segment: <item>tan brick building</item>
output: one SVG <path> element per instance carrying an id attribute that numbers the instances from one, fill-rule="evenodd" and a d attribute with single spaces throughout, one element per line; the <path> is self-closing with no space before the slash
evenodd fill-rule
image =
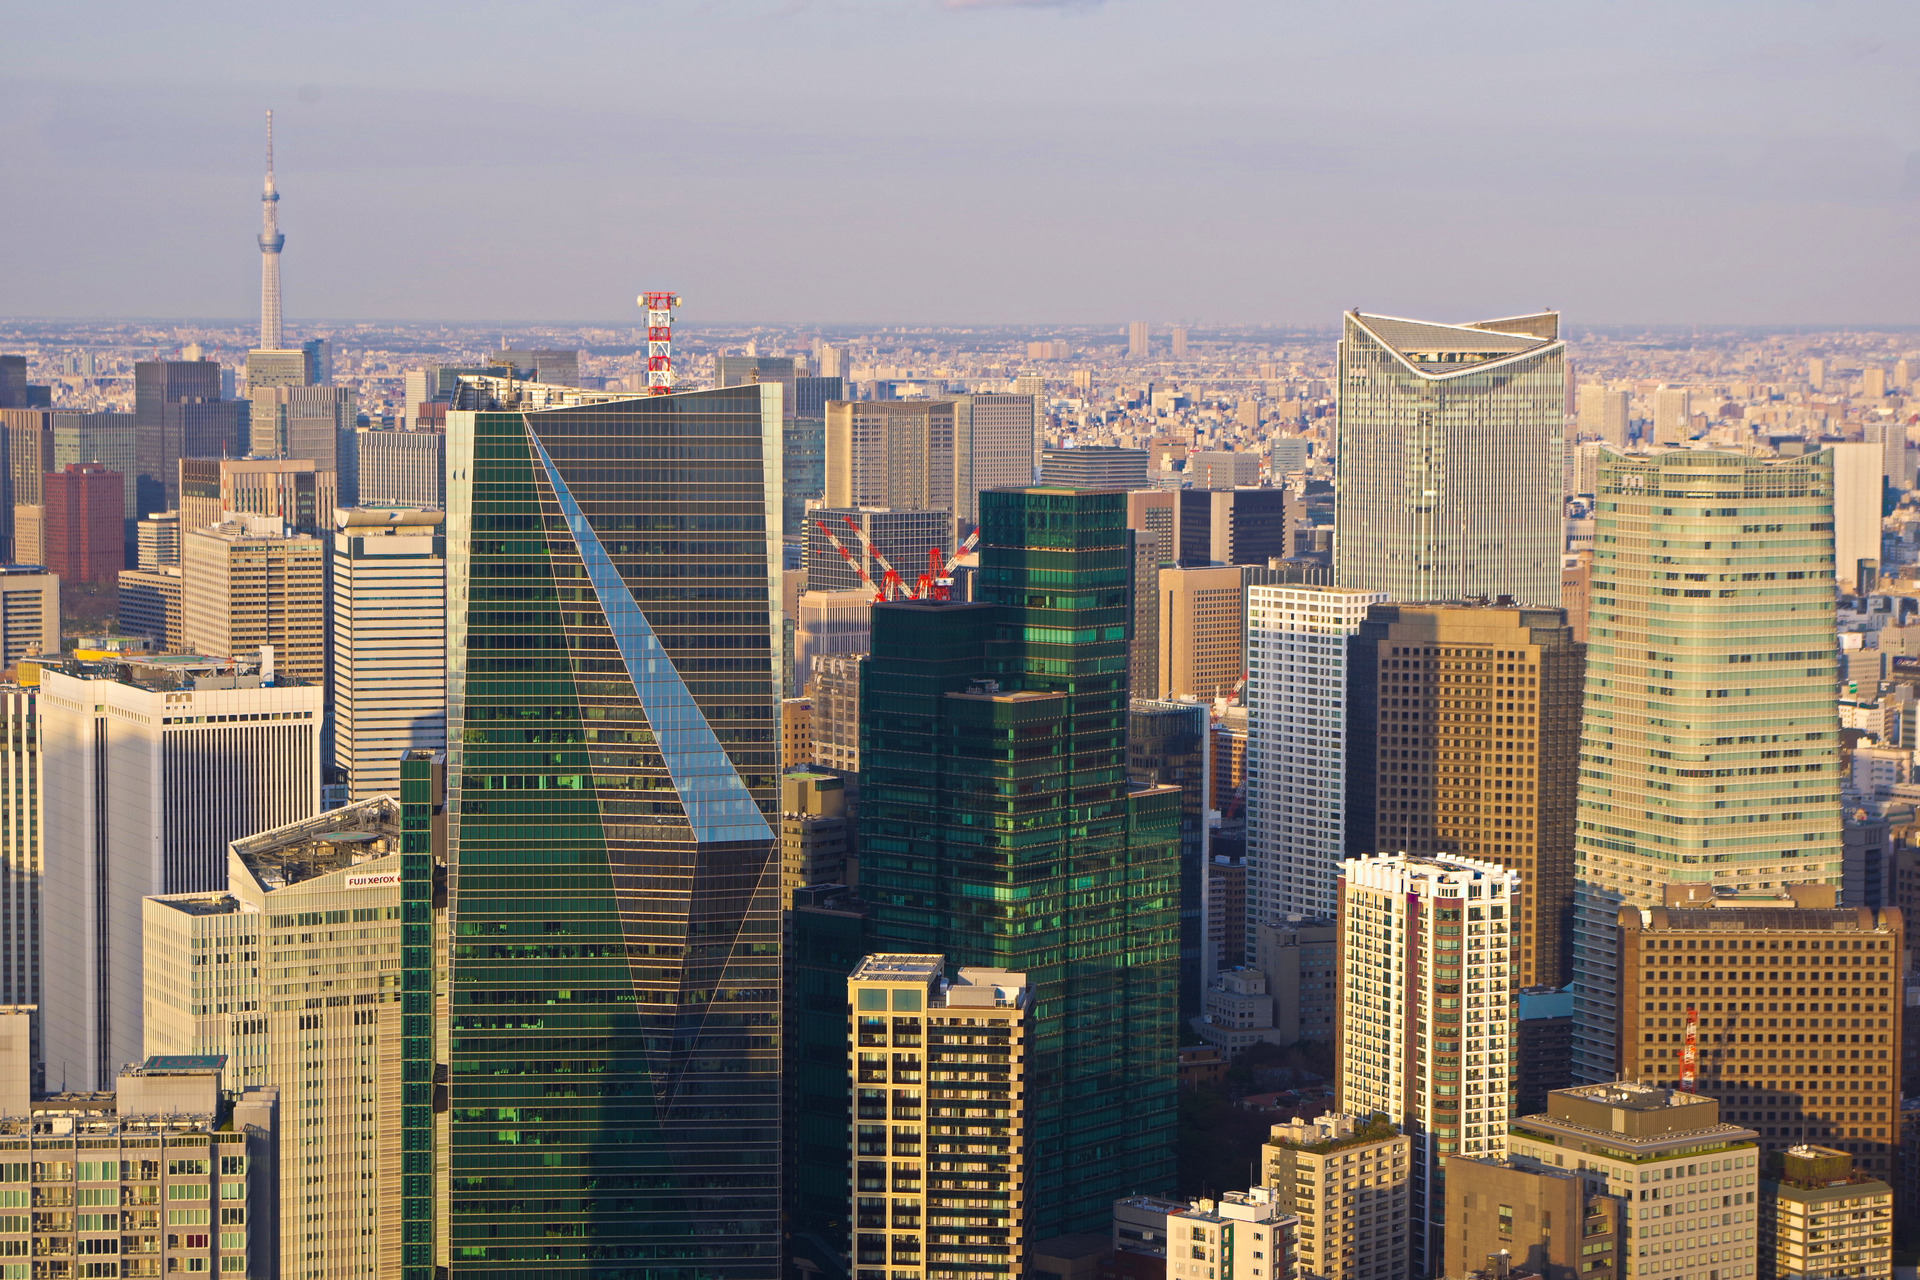
<path id="1" fill-rule="evenodd" d="M 1621 1077 L 1672 1087 L 1680 1085 L 1689 1017 L 1695 1020 L 1698 1092 L 1719 1099 L 1729 1120 L 1752 1128 L 1769 1154 L 1812 1140 L 1850 1154 L 1868 1176 L 1892 1178 L 1898 1141 L 1903 927 L 1898 909 L 1835 908 L 1831 885 L 1793 885 L 1785 895 L 1714 896 L 1708 887 L 1669 885 L 1664 907 L 1620 909 L 1619 1069 Z"/>

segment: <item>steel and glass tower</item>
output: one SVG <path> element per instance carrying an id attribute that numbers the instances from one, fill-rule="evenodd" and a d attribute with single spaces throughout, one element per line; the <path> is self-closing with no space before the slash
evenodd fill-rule
<path id="1" fill-rule="evenodd" d="M 277 205 L 280 198 L 276 188 L 274 169 L 272 111 L 266 113 L 267 133 L 267 163 L 263 195 L 263 221 L 258 243 L 263 255 L 262 272 L 261 316 L 258 346 L 263 349 L 276 350 L 283 348 L 280 271 L 280 257 L 284 244 L 284 236 L 277 227 Z"/>
<path id="2" fill-rule="evenodd" d="M 1603 454 L 1599 467 L 1575 846 L 1574 976 L 1576 1081 L 1614 1079 L 1618 1007 L 1617 950 L 1620 907 L 1658 907 L 1669 883 L 1774 893 L 1794 882 L 1840 884 L 1842 849 L 1835 634 L 1833 476 L 1830 453 L 1762 459 L 1736 453 L 1678 450 L 1644 457 Z"/>
<path id="3" fill-rule="evenodd" d="M 1563 482 L 1565 349 L 1555 312 L 1454 326 L 1349 312 L 1345 317 L 1339 359 L 1336 585 L 1386 592 L 1392 601 L 1413 603 L 1504 596 L 1521 605 L 1559 604 Z"/>
<path id="4" fill-rule="evenodd" d="M 774 1279 L 780 1255 L 780 924 L 777 843 L 768 819 L 778 807 L 779 546 L 781 427 L 776 390 L 755 386 L 636 398 L 481 378 L 465 380 L 449 422 L 450 963 L 447 1266 L 458 1275 Z"/>
<path id="5" fill-rule="evenodd" d="M 1037 1238 L 1101 1229 L 1119 1195 L 1167 1192 L 1174 1184 L 1181 791 L 1175 786 L 1129 788 L 1126 753 L 1130 558 L 1124 493 L 1042 487 L 981 493 L 981 561 L 973 602 L 910 602 L 875 606 L 862 723 L 861 888 L 870 909 L 870 946 L 945 956 L 949 963 L 1025 973 L 1035 997 L 1028 1046 L 1028 1237 Z M 960 1116 L 930 1095 L 925 1120 L 934 1135 Z M 892 1094 L 893 1105 L 921 1106 L 917 1089 Z"/>

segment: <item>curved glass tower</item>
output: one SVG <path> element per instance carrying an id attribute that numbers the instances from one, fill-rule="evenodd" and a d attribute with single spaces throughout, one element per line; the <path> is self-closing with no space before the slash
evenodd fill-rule
<path id="1" fill-rule="evenodd" d="M 448 973 L 445 1263 L 453 1274 L 772 1280 L 779 1268 L 779 859 L 767 816 L 778 807 L 779 544 L 781 427 L 777 389 L 770 384 L 636 399 L 475 377 L 449 416 L 449 887 L 452 919 Z"/>
<path id="2" fill-rule="evenodd" d="M 1416 603 L 1504 596 L 1521 605 L 1551 606 L 1559 604 L 1564 482 L 1565 352 L 1555 312 L 1454 326 L 1363 314 L 1345 315 L 1339 362 L 1335 584 L 1385 592 L 1393 602 Z"/>

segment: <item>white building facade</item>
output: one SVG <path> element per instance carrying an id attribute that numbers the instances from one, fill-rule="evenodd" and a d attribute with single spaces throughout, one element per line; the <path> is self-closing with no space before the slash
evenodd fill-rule
<path id="1" fill-rule="evenodd" d="M 399 794 L 400 758 L 408 750 L 440 750 L 446 744 L 446 554 L 441 511 L 353 509 L 337 511 L 332 546 L 330 698 L 333 716 L 333 764 L 346 779 L 348 800 Z"/>
<path id="2" fill-rule="evenodd" d="M 44 877 L 41 904 L 43 1041 L 49 1088 L 109 1089 L 119 1067 L 143 1054 L 142 901 L 148 895 L 224 888 L 230 841 L 312 815 L 318 810 L 323 687 L 318 684 L 269 684 L 248 669 L 201 658 L 165 657 L 122 663 L 75 663 L 42 671 L 40 697 Z"/>
<path id="3" fill-rule="evenodd" d="M 1445 1207 L 1444 1163 L 1453 1153 L 1494 1159 L 1504 1156 L 1513 1070 L 1512 979 L 1519 873 L 1497 864 L 1464 857 L 1395 854 L 1357 859 L 1347 863 L 1340 893 L 1339 1111 L 1359 1117 L 1382 1113 L 1412 1139 L 1410 1218 L 1428 1229 L 1411 1233 L 1414 1274 L 1429 1275 L 1442 1263 Z"/>
<path id="4" fill-rule="evenodd" d="M 1246 766 L 1248 927 L 1283 923 L 1288 916 L 1331 919 L 1337 906 L 1337 879 L 1346 854 L 1347 698 L 1347 643 L 1374 604 L 1386 602 L 1386 592 L 1353 588 L 1255 584 L 1248 588 L 1246 633 L 1248 741 Z"/>

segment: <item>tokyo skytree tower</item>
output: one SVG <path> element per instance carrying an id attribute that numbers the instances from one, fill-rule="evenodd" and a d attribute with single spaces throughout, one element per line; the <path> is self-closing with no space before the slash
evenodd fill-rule
<path id="1" fill-rule="evenodd" d="M 281 303 L 280 260 L 284 239 L 277 226 L 277 204 L 280 198 L 275 186 L 273 152 L 272 110 L 266 112 L 267 130 L 267 163 L 263 196 L 263 218 L 259 244 L 263 257 L 259 347 L 275 351 L 283 347 L 283 333 Z"/>

